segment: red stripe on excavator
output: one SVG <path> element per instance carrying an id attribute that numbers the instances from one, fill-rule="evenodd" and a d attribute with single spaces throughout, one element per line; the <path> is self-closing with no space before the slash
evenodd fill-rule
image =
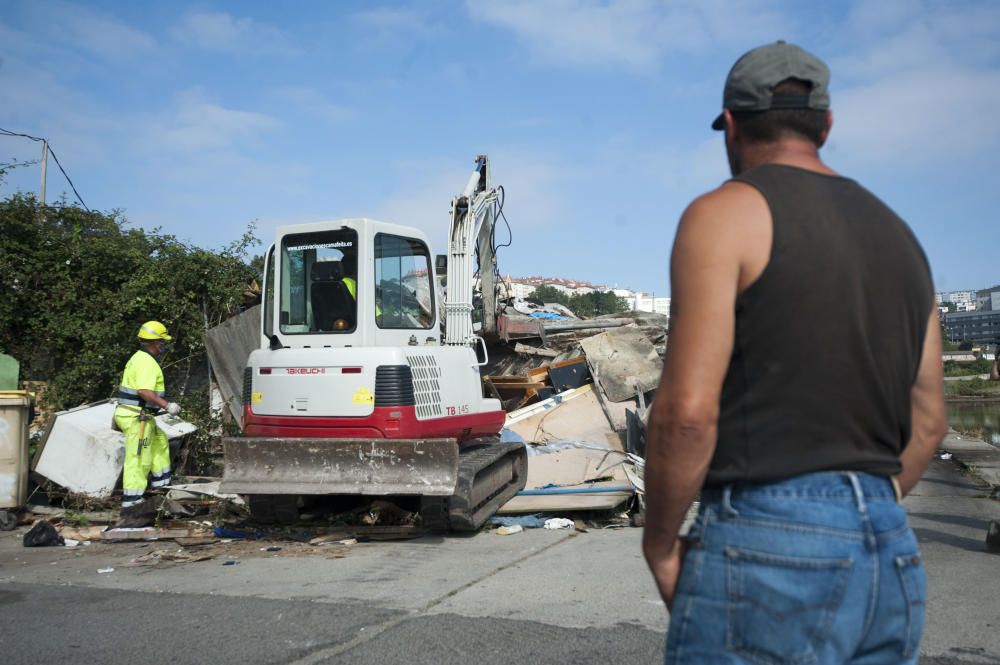
<path id="1" fill-rule="evenodd" d="M 375 407 L 371 415 L 364 417 L 265 416 L 253 413 L 249 405 L 243 405 L 244 437 L 328 438 L 379 438 L 402 439 L 427 438 L 457 438 L 460 442 L 479 437 L 497 435 L 502 428 L 507 415 L 502 411 L 498 411 L 418 421 L 413 406 Z"/>

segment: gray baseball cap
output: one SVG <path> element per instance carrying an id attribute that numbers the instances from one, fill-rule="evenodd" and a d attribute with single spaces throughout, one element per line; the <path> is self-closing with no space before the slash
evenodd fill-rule
<path id="1" fill-rule="evenodd" d="M 750 50 L 736 61 L 728 75 L 724 89 L 723 108 L 733 111 L 762 111 L 779 108 L 784 109 L 802 108 L 820 110 L 827 110 L 830 106 L 828 87 L 830 75 L 828 67 L 818 58 L 799 47 L 782 41 Z M 812 85 L 809 95 L 773 98 L 772 93 L 776 85 L 789 78 L 799 79 Z M 721 113 L 712 124 L 713 130 L 722 130 L 725 124 Z"/>

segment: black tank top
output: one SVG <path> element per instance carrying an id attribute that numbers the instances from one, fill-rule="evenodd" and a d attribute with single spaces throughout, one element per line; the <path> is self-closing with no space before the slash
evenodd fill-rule
<path id="1" fill-rule="evenodd" d="M 764 165 L 735 178 L 757 188 L 766 199 L 772 215 L 773 235 L 770 259 L 761 276 L 736 301 L 735 344 L 722 391 L 717 447 L 705 482 L 708 487 L 734 482 L 763 482 L 821 470 L 854 470 L 890 476 L 900 471 L 899 455 L 911 433 L 910 391 L 916 379 L 928 318 L 935 300 L 927 259 L 908 226 L 876 197 L 852 180 L 782 165 Z"/>

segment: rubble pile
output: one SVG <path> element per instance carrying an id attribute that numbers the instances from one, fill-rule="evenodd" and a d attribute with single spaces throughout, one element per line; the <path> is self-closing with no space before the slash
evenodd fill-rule
<path id="1" fill-rule="evenodd" d="M 634 508 L 642 512 L 644 436 L 647 406 L 658 383 L 667 340 L 667 316 L 648 313 L 635 313 L 584 320 L 545 320 L 535 324 L 537 334 L 533 339 L 524 320 L 501 329 L 522 331 L 518 340 L 493 352 L 483 380 L 486 393 L 500 400 L 508 415 L 503 435 L 506 440 L 522 441 L 528 445 L 528 481 L 525 490 L 499 510 L 501 514 L 571 511 L 614 510 L 637 496 Z"/>

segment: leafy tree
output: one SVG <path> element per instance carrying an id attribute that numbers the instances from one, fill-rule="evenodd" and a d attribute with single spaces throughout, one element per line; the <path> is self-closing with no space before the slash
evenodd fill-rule
<path id="1" fill-rule="evenodd" d="M 549 285 L 541 285 L 534 290 L 531 294 L 532 297 L 544 303 L 558 303 L 569 306 L 568 305 L 570 295 L 559 289 Z"/>
<path id="2" fill-rule="evenodd" d="M 628 306 L 625 300 L 615 295 L 613 291 L 569 294 L 549 285 L 543 285 L 536 288 L 532 294 L 534 298 L 547 302 L 559 303 L 567 307 L 580 317 L 589 318 L 602 315 L 619 313 L 628 311 Z"/>
<path id="3" fill-rule="evenodd" d="M 74 205 L 41 206 L 33 196 L 17 194 L 0 203 L 0 287 L 6 295 L 0 299 L 0 350 L 20 360 L 23 378 L 48 381 L 47 399 L 54 408 L 65 408 L 114 395 L 125 362 L 136 349 L 136 332 L 143 321 L 155 319 L 166 324 L 173 338 L 164 367 L 172 400 L 184 393 L 192 376 L 206 377 L 205 330 L 238 311 L 245 284 L 256 275 L 246 262 L 247 250 L 257 243 L 252 227 L 239 239 L 217 253 L 189 245 L 159 230 L 147 231 L 130 227 L 120 212 L 88 212 Z"/>

